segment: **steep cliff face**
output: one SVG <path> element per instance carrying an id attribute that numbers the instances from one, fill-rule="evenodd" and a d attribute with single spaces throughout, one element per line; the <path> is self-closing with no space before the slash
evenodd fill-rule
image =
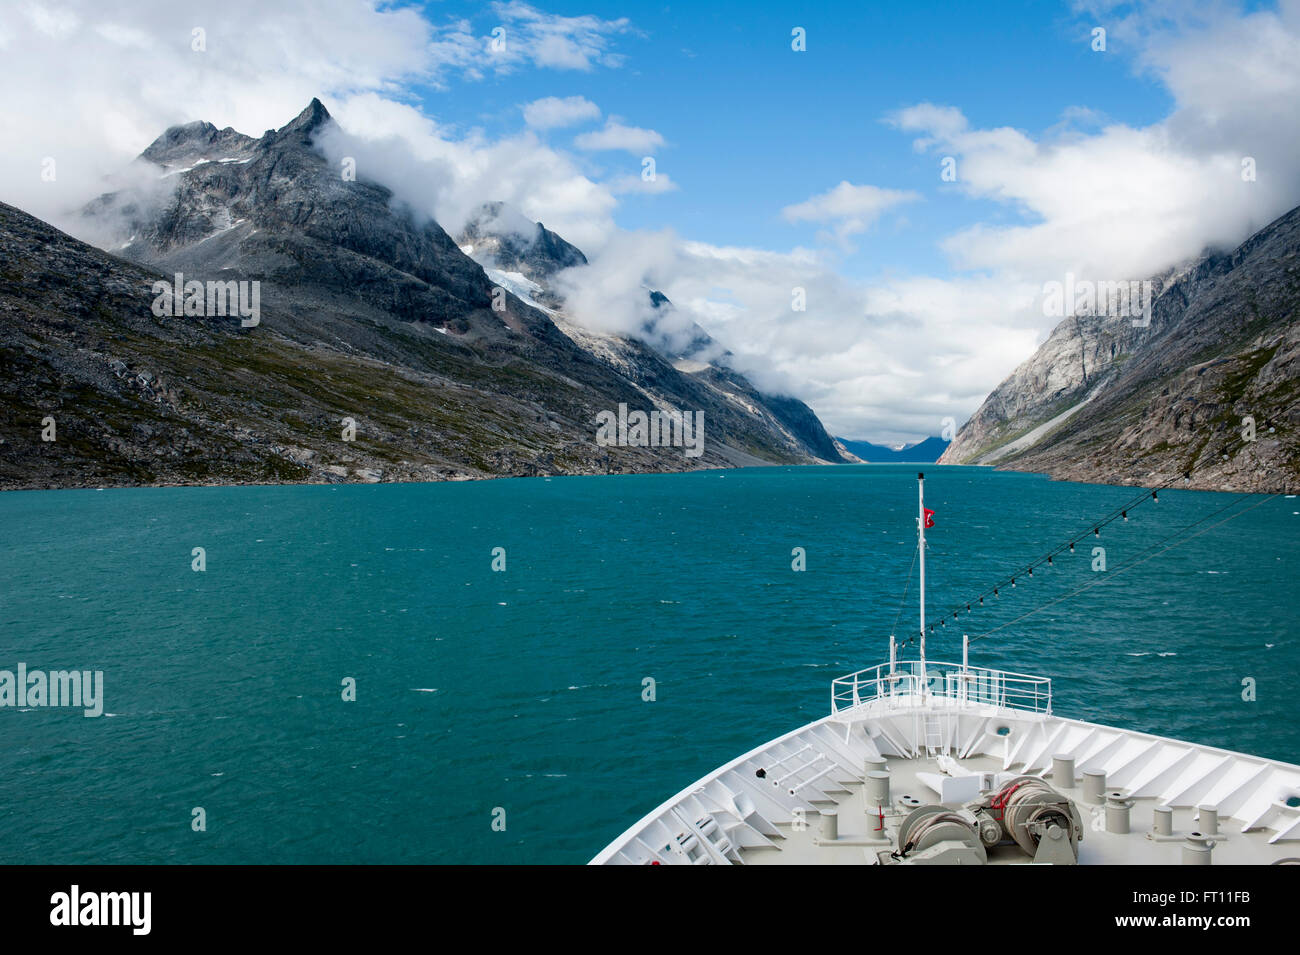
<path id="1" fill-rule="evenodd" d="M 502 270 L 518 272 L 534 281 L 543 282 L 560 270 L 587 264 L 588 260 L 580 250 L 539 222 L 533 222 L 501 202 L 485 203 L 469 220 L 458 239 L 462 250 L 480 262 L 489 260 Z"/>
<path id="2" fill-rule="evenodd" d="M 84 224 L 109 255 L 5 205 L 0 213 L 0 487 L 38 487 L 157 483 L 432 480 L 507 475 L 668 471 L 759 463 L 801 463 L 818 459 L 815 451 L 775 421 L 728 406 L 650 348 L 630 375 L 562 332 L 543 306 L 503 290 L 435 221 L 415 216 L 380 185 L 342 176 L 312 144 L 331 117 L 317 100 L 287 126 L 255 138 L 200 122 L 168 130 L 137 159 L 132 187 L 102 197 L 86 208 Z M 648 411 L 660 404 L 707 412 L 703 454 L 688 457 L 679 446 L 608 445 L 597 440 L 597 415 L 621 406 Z M 261 321 L 245 328 L 237 317 L 156 313 L 156 281 L 258 283 Z M 540 226 L 535 243 L 519 252 L 529 269 L 580 263 L 582 254 Z M 42 420 L 54 418 L 58 437 L 42 440 Z M 356 422 L 355 438 L 343 438 L 344 418 Z"/>
<path id="3" fill-rule="evenodd" d="M 732 356 L 701 327 L 678 312 L 669 298 L 658 290 L 645 289 L 646 313 L 636 336 L 599 333 L 575 324 L 567 314 L 565 303 L 551 283 L 557 273 L 587 265 L 586 255 L 561 237 L 501 203 L 489 203 L 470 222 L 458 238 L 461 248 L 486 267 L 488 275 L 548 312 L 561 331 L 592 356 L 638 386 L 656 406 L 700 409 L 736 437 L 730 443 L 746 455 L 733 458 L 740 464 L 779 455 L 802 454 L 821 462 L 841 463 L 851 459 L 825 430 L 813 411 L 797 398 L 763 393 L 731 365 Z"/>
<path id="4" fill-rule="evenodd" d="M 1266 226 L 1232 252 L 1208 255 L 1182 271 L 1153 281 L 1157 289 L 1149 327 L 1136 327 L 1130 317 L 1069 317 L 1059 324 L 1039 350 L 1003 382 L 961 429 L 940 463 L 973 463 L 1048 473 L 1059 478 L 1113 483 L 1156 484 L 1190 472 L 1193 487 L 1229 490 L 1292 490 L 1300 477 L 1300 208 Z"/>
<path id="5" fill-rule="evenodd" d="M 675 449 L 596 446 L 591 420 L 604 404 L 639 395 L 632 387 L 595 393 L 568 376 L 533 363 L 512 361 L 490 365 L 470 349 L 416 335 L 375 337 L 406 359 L 399 364 L 335 342 L 301 340 L 276 329 L 295 329 L 288 315 L 264 306 L 258 327 L 243 329 L 238 318 L 157 316 L 152 309 L 157 272 L 97 250 L 9 206 L 0 206 L 0 488 L 78 487 L 151 484 L 406 481 L 521 475 L 691 469 L 700 465 Z M 722 465 L 728 460 L 707 450 L 704 459 Z"/>
<path id="6" fill-rule="evenodd" d="M 265 301 L 296 313 L 325 312 L 326 318 L 384 314 L 390 322 L 416 322 L 475 340 L 506 341 L 510 330 L 545 338 L 549 331 L 544 317 L 509 299 L 503 312 L 492 312 L 492 284 L 434 220 L 416 221 L 409 211 L 394 205 L 391 192 L 380 185 L 346 178 L 312 147 L 313 139 L 332 119 L 317 99 L 290 123 L 254 141 L 231 131 L 216 134 L 209 124 L 193 124 L 168 131 L 142 154 L 141 160 L 157 163 L 163 179 L 175 182 L 168 201 L 159 209 L 141 204 L 134 190 L 102 197 L 87 209 L 90 220 L 106 222 L 100 233 L 115 225 L 124 241 L 112 252 L 166 272 L 189 272 L 204 278 L 223 272 L 260 280 Z"/>

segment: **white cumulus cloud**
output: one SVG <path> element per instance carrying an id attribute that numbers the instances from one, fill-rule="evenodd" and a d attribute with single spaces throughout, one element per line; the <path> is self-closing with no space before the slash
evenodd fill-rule
<path id="1" fill-rule="evenodd" d="M 862 232 L 878 219 L 886 210 L 903 203 L 919 200 L 921 196 L 913 191 L 888 189 L 870 185 L 855 185 L 842 180 L 838 185 L 826 192 L 812 197 L 803 202 L 786 206 L 782 211 L 783 217 L 790 222 L 806 221 L 833 224 L 835 237 L 842 241 L 849 236 Z"/>
<path id="2" fill-rule="evenodd" d="M 655 130 L 629 126 L 611 117 L 601 130 L 581 134 L 575 138 L 574 144 L 577 148 L 588 151 L 624 151 L 639 155 L 648 153 L 664 145 L 666 140 Z"/>
<path id="3" fill-rule="evenodd" d="M 550 96 L 530 102 L 523 107 L 523 116 L 527 126 L 541 130 L 571 126 L 599 118 L 601 114 L 599 107 L 593 102 L 581 96 L 558 97 Z"/>

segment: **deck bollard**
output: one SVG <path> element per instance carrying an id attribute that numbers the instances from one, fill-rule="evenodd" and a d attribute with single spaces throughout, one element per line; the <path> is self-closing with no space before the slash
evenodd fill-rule
<path id="1" fill-rule="evenodd" d="M 1083 798 L 1086 802 L 1102 804 L 1106 781 L 1106 772 L 1101 770 L 1091 770 L 1083 772 Z"/>
<path id="2" fill-rule="evenodd" d="M 1106 821 L 1106 831 L 1115 834 L 1126 834 L 1130 832 L 1130 813 L 1134 800 L 1127 798 L 1121 791 L 1112 791 L 1106 795 L 1105 811 Z"/>
<path id="3" fill-rule="evenodd" d="M 1217 806 L 1206 805 L 1198 806 L 1199 816 L 1199 825 L 1200 831 L 1207 836 L 1214 836 L 1219 834 L 1219 827 L 1218 810 Z"/>
<path id="4" fill-rule="evenodd" d="M 821 834 L 823 842 L 835 842 L 838 838 L 838 813 L 834 810 L 825 810 L 821 812 Z"/>
<path id="5" fill-rule="evenodd" d="M 864 796 L 867 812 L 872 813 L 876 812 L 877 808 L 889 805 L 890 799 L 890 773 L 882 771 L 872 771 L 867 774 Z"/>
<path id="6" fill-rule="evenodd" d="M 1053 755 L 1052 780 L 1053 784 L 1059 788 L 1073 789 L 1075 785 L 1075 766 L 1074 759 L 1067 756 Z"/>
<path id="7" fill-rule="evenodd" d="M 1154 808 L 1153 827 L 1152 831 L 1155 836 L 1171 836 L 1173 833 L 1173 808 L 1166 806 L 1158 806 Z"/>
<path id="8" fill-rule="evenodd" d="M 1202 865 L 1207 866 L 1212 864 L 1212 850 L 1215 843 L 1201 832 L 1191 832 L 1182 848 L 1182 865 Z"/>

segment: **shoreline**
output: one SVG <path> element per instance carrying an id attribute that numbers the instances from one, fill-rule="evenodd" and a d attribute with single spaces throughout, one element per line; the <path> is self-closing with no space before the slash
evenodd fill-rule
<path id="1" fill-rule="evenodd" d="M 1142 488 L 1162 485 L 1168 477 L 1152 482 L 1109 480 L 1090 480 L 1043 471 L 988 464 L 959 464 L 932 462 L 853 462 L 839 463 L 818 461 L 802 463 L 769 462 L 737 465 L 716 465 L 685 470 L 638 470 L 595 472 L 569 472 L 521 474 L 464 474 L 432 479 L 426 477 L 394 480 L 244 481 L 163 482 L 149 483 L 78 483 L 54 486 L 42 485 L 0 484 L 0 495 L 16 492 L 99 491 L 139 489 L 260 487 L 321 487 L 483 483 L 488 481 L 564 478 L 688 474 L 770 468 L 833 468 L 878 467 L 962 469 L 976 468 L 1004 473 L 1042 476 L 1052 482 L 1119 488 Z M 1239 494 L 1271 494 L 1279 496 L 1294 497 L 1298 491 L 1287 488 L 1246 489 L 1199 484 L 1194 474 L 1191 483 L 1170 486 L 1167 490 L 1179 490 Z"/>

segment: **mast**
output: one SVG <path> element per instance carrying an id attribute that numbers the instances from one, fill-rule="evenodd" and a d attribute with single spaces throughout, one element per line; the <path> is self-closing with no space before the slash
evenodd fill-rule
<path id="1" fill-rule="evenodd" d="M 918 472 L 918 514 L 917 523 L 918 533 L 919 571 L 920 646 L 920 677 L 923 690 L 926 685 L 926 633 L 925 610 L 925 539 L 924 476 L 923 472 Z"/>

